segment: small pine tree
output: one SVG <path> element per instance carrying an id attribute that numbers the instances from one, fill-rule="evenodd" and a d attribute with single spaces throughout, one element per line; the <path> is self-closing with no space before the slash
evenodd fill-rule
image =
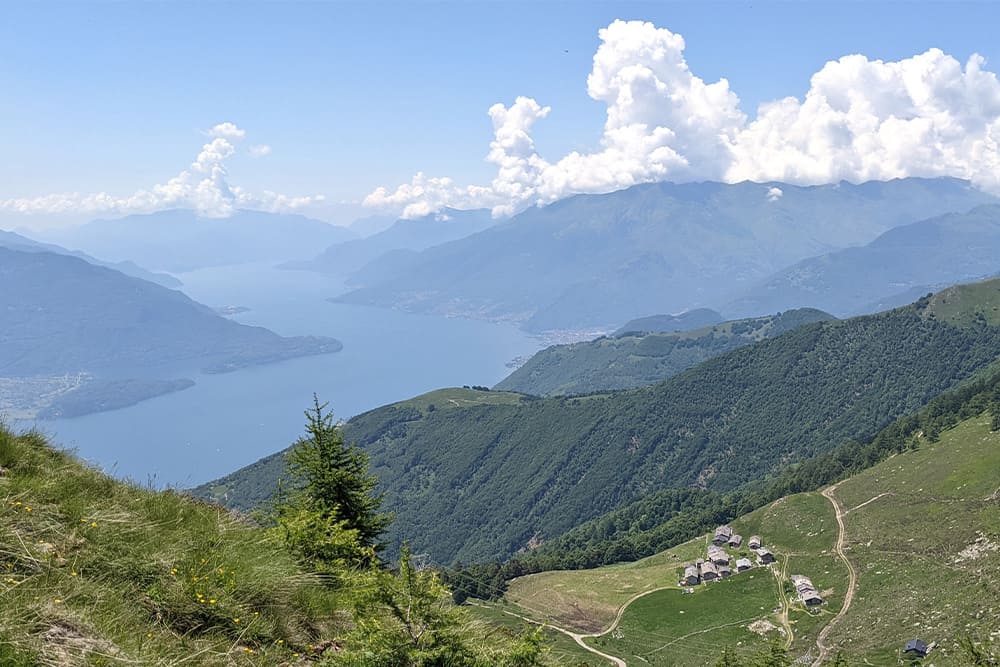
<path id="1" fill-rule="evenodd" d="M 368 473 L 368 459 L 366 454 L 356 447 L 345 443 L 331 412 L 314 396 L 314 407 L 306 412 L 306 435 L 295 442 L 286 456 L 290 472 L 299 485 L 277 507 L 278 524 L 284 529 L 288 544 L 304 558 L 315 563 L 354 562 L 369 563 L 375 560 L 375 554 L 384 547 L 378 539 L 391 521 L 391 515 L 379 513 L 382 497 L 374 493 L 376 479 Z"/>

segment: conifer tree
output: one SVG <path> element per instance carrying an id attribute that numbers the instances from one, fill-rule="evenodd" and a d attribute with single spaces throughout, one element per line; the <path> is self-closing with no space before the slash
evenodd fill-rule
<path id="1" fill-rule="evenodd" d="M 306 434 L 295 442 L 286 456 L 290 472 L 297 484 L 288 500 L 279 505 L 278 522 L 285 530 L 286 539 L 297 552 L 308 560 L 319 563 L 348 562 L 372 562 L 383 546 L 378 539 L 391 521 L 391 515 L 379 513 L 382 497 L 374 493 L 376 479 L 368 473 L 368 456 L 354 445 L 345 443 L 340 429 L 326 403 L 321 404 L 314 394 L 314 406 L 306 412 Z"/>

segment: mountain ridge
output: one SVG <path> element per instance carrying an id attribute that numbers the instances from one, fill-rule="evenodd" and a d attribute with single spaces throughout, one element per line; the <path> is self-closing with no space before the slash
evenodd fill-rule
<path id="1" fill-rule="evenodd" d="M 252 365 L 312 354 L 337 352 L 343 347 L 337 339 L 318 337 L 282 337 L 266 329 L 243 325 L 223 317 L 179 291 L 125 275 L 113 269 L 94 265 L 77 257 L 38 251 L 26 252 L 0 247 L 0 273 L 5 289 L 0 292 L 0 311 L 5 313 L 0 336 L 0 373 L 5 379 L 1 405 L 8 410 L 29 402 L 44 413 L 48 407 L 81 415 L 87 404 L 105 409 L 131 404 L 136 396 L 146 397 L 187 387 L 191 381 L 176 377 L 196 372 L 226 372 Z M 91 399 L 81 402 L 78 392 L 72 403 L 59 406 L 67 391 L 85 391 Z M 48 397 L 57 403 L 37 405 L 38 388 L 46 383 Z M 69 375 L 80 379 L 76 384 L 63 381 Z"/>
<path id="2" fill-rule="evenodd" d="M 723 308 L 723 313 L 751 314 L 763 309 L 779 310 L 808 305 L 842 316 L 859 314 L 879 300 L 890 299 L 900 293 L 912 295 L 913 290 L 932 291 L 930 286 L 965 282 L 996 274 L 1000 265 L 1000 204 L 980 205 L 965 213 L 953 213 L 927 218 L 889 230 L 864 246 L 849 248 L 804 260 L 772 276 Z"/>
<path id="3" fill-rule="evenodd" d="M 887 230 L 933 214 L 967 209 L 997 200 L 955 179 L 909 179 L 892 181 L 803 187 L 780 184 L 661 183 L 645 184 L 602 195 L 575 195 L 542 208 L 531 208 L 484 231 L 459 240 L 431 247 L 408 259 L 402 270 L 336 298 L 340 302 L 515 323 L 532 332 L 568 329 L 617 328 L 621 322 L 653 312 L 673 312 L 727 302 L 738 297 L 743 288 L 810 256 L 868 242 Z M 778 199 L 767 194 L 776 186 L 784 193 Z M 768 308 L 752 316 L 784 309 Z"/>
<path id="4" fill-rule="evenodd" d="M 296 214 L 280 214 L 240 209 L 228 218 L 201 217 L 195 211 L 187 209 L 172 209 L 149 214 L 137 214 L 114 219 L 98 219 L 79 226 L 54 232 L 50 235 L 55 241 L 107 259 L 118 261 L 130 260 L 155 270 L 163 270 L 173 273 L 233 264 L 268 261 L 279 262 L 311 256 L 317 249 L 356 236 L 349 229 Z"/>
<path id="5" fill-rule="evenodd" d="M 766 338 L 774 337 L 803 324 L 836 319 L 820 310 L 803 308 L 767 316 L 715 323 L 681 332 L 667 333 L 626 333 L 585 342 L 552 346 L 538 352 L 496 385 L 493 389 L 545 396 L 582 394 L 635 388 L 659 382 L 712 357 Z"/>

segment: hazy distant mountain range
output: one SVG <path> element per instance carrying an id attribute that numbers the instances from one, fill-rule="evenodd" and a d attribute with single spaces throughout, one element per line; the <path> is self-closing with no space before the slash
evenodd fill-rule
<path id="1" fill-rule="evenodd" d="M 346 228 L 302 216 L 242 210 L 227 218 L 204 218 L 189 210 L 170 210 L 144 215 L 133 215 L 111 220 L 98 220 L 76 227 L 51 233 L 52 240 L 64 245 L 81 249 L 96 256 L 116 261 L 129 260 L 152 269 L 182 272 L 208 267 L 259 261 L 280 262 L 314 256 L 317 249 L 356 237 L 355 233 Z"/>
<path id="2" fill-rule="evenodd" d="M 476 234 L 424 250 L 385 258 L 378 271 L 369 266 L 355 277 L 362 288 L 336 298 L 341 302 L 392 307 L 413 311 L 517 322 L 530 331 L 616 327 L 635 317 L 729 303 L 774 274 L 805 259 L 870 242 L 890 229 L 935 215 L 968 210 L 997 200 L 957 179 L 908 179 L 892 181 L 800 187 L 781 184 L 662 183 L 641 185 L 609 194 L 575 196 L 542 208 L 534 208 Z M 776 311 L 770 305 L 751 314 Z"/>
<path id="3" fill-rule="evenodd" d="M 865 246 L 845 249 L 804 260 L 778 273 L 752 289 L 724 309 L 728 314 L 743 315 L 809 305 L 842 316 L 860 313 L 910 302 L 938 287 L 973 280 L 1000 272 L 1000 204 L 979 206 L 968 213 L 950 213 L 891 229 Z"/>
<path id="4" fill-rule="evenodd" d="M 86 386 L 87 382 L 57 382 L 53 391 L 99 390 L 103 403 L 96 410 L 134 402 L 136 392 L 144 397 L 163 392 L 150 390 L 151 385 L 163 391 L 179 389 L 191 383 L 176 384 L 175 375 L 196 372 L 226 372 L 247 366 L 307 355 L 334 352 L 342 348 L 338 340 L 321 337 L 282 337 L 264 328 L 242 325 L 219 315 L 180 292 L 69 256 L 39 251 L 27 252 L 0 247 L 0 312 L 4 313 L 0 336 L 0 375 L 5 382 L 0 397 L 17 406 L 19 388 L 36 394 L 41 379 L 69 376 L 102 380 L 104 384 Z M 77 400 L 74 411 L 84 411 Z M 118 390 L 127 392 L 129 396 L 115 395 Z M 35 401 L 38 408 L 52 407 Z"/>
<path id="5" fill-rule="evenodd" d="M 126 275 L 150 281 L 171 288 L 181 287 L 182 282 L 173 276 L 165 273 L 154 273 L 146 270 L 130 261 L 112 262 L 106 262 L 90 256 L 82 252 L 69 250 L 58 245 L 39 242 L 16 233 L 0 230 L 0 247 L 27 252 L 48 252 L 77 257 L 97 266 L 103 266 L 117 270 Z"/>
<path id="6" fill-rule="evenodd" d="M 451 209 L 445 209 L 437 213 L 419 218 L 397 220 L 389 227 L 364 238 L 345 241 L 332 245 L 311 260 L 287 262 L 282 268 L 305 269 L 347 277 L 388 253 L 392 255 L 390 263 L 393 267 L 406 260 L 406 253 L 414 254 L 429 247 L 466 237 L 490 227 L 494 224 L 490 211 L 485 209 L 462 211 Z M 367 274 L 360 278 L 363 282 L 373 279 Z"/>

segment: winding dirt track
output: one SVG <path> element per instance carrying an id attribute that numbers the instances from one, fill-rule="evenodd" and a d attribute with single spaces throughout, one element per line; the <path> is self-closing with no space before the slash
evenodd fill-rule
<path id="1" fill-rule="evenodd" d="M 588 645 L 584 642 L 584 638 L 600 636 L 597 634 L 586 634 L 576 633 L 564 628 L 549 623 L 536 620 L 516 613 L 508 610 L 500 610 L 506 614 L 515 617 L 530 623 L 548 628 L 566 635 L 573 639 L 577 644 L 587 651 L 611 662 L 618 667 L 627 667 L 625 661 L 621 659 L 602 652 Z M 620 611 L 618 617 L 609 629 L 614 629 L 620 619 L 621 614 L 624 610 L 624 606 Z"/>
<path id="2" fill-rule="evenodd" d="M 677 586 L 662 586 L 635 594 L 623 603 L 619 608 L 615 618 L 607 628 L 597 633 L 576 633 L 572 631 L 546 622 L 542 622 L 507 610 L 500 610 L 506 614 L 516 617 L 533 624 L 546 627 L 571 637 L 579 646 L 596 655 L 611 662 L 618 667 L 627 667 L 626 662 L 622 659 L 602 652 L 586 644 L 583 639 L 597 637 L 613 631 L 617 628 L 627 608 L 638 599 L 658 591 L 677 588 Z"/>
<path id="3" fill-rule="evenodd" d="M 822 491 L 822 495 L 828 499 L 833 506 L 839 530 L 835 551 L 848 569 L 849 577 L 848 587 L 844 597 L 842 608 L 819 633 L 816 643 L 819 653 L 818 657 L 812 662 L 811 667 L 819 667 L 829 655 L 830 649 L 824 642 L 833 628 L 847 612 L 853 599 L 856 587 L 856 571 L 844 553 L 845 529 L 843 518 L 844 513 L 834 495 L 839 483 L 831 486 Z"/>

